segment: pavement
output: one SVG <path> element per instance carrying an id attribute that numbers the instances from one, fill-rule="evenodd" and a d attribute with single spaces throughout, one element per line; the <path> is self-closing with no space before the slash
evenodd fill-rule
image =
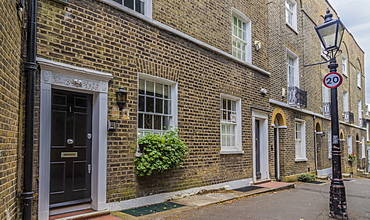
<path id="1" fill-rule="evenodd" d="M 295 183 L 275 182 L 268 182 L 246 187 L 242 191 L 232 190 L 221 190 L 209 192 L 205 192 L 201 194 L 194 195 L 170 201 L 178 204 L 185 205 L 178 208 L 155 213 L 148 215 L 141 216 L 137 217 L 121 212 L 115 212 L 111 213 L 103 212 L 90 212 L 79 214 L 78 212 L 74 215 L 62 215 L 59 217 L 53 217 L 49 219 L 64 220 L 85 220 L 89 219 L 100 220 L 119 220 L 123 219 L 130 220 L 158 219 L 162 219 L 163 217 L 195 209 L 209 205 L 214 204 L 218 204 L 240 198 L 243 198 L 269 192 L 275 192 L 281 190 L 293 188 L 295 187 Z M 93 217 L 98 215 L 102 215 L 104 216 Z"/>
<path id="2" fill-rule="evenodd" d="M 153 219 L 158 220 L 178 219 L 185 220 L 198 220 L 253 219 L 303 220 L 318 219 L 322 220 L 333 219 L 328 217 L 329 211 L 329 198 L 330 180 L 318 180 L 321 182 L 309 183 L 304 183 L 298 182 L 294 183 L 272 182 L 265 183 L 258 185 L 255 189 L 248 191 L 225 190 L 195 195 L 171 201 L 185 206 L 147 215 L 137 217 L 121 212 L 115 212 L 99 217 L 88 217 L 89 213 L 78 216 L 68 217 L 59 219 L 68 220 L 73 219 L 118 220 L 122 219 L 133 220 Z M 366 219 L 370 220 L 370 179 L 358 178 L 347 178 L 344 182 L 346 188 L 347 208 L 349 219 L 358 220 Z"/>

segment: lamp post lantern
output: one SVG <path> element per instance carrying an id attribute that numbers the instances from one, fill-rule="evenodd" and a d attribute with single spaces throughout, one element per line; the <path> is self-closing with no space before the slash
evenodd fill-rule
<path id="1" fill-rule="evenodd" d="M 329 203 L 330 211 L 329 216 L 335 218 L 343 218 L 347 219 L 348 217 L 346 210 L 346 202 L 345 187 L 343 183 L 341 167 L 341 151 L 339 139 L 339 120 L 338 111 L 337 88 L 340 84 L 334 87 L 329 87 L 331 90 L 331 118 L 332 140 L 332 176 L 330 190 L 330 205 Z M 315 29 L 330 59 L 330 63 L 328 66 L 330 70 L 330 73 L 336 73 L 338 65 L 336 61 L 336 55 L 339 50 L 345 28 L 342 22 L 338 19 L 332 19 L 332 15 L 328 9 L 325 16 L 325 23 L 315 27 Z"/>

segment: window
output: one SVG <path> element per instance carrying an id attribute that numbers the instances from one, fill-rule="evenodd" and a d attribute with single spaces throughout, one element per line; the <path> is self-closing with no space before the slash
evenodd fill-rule
<path id="1" fill-rule="evenodd" d="M 298 161 L 307 161 L 306 154 L 306 149 L 305 130 L 305 122 L 297 119 L 295 122 L 295 158 L 296 156 L 295 160 Z"/>
<path id="2" fill-rule="evenodd" d="M 348 92 L 345 90 L 343 90 L 343 112 L 347 112 L 349 111 L 349 107 L 348 102 L 349 101 L 348 96 Z"/>
<path id="3" fill-rule="evenodd" d="M 357 85 L 360 89 L 361 87 L 361 72 L 357 70 L 356 69 L 357 75 Z"/>
<path id="4" fill-rule="evenodd" d="M 329 88 L 328 88 L 322 84 L 322 95 L 323 107 L 323 111 L 322 111 L 324 116 L 329 117 L 331 114 L 331 104 L 330 95 L 329 95 L 330 93 Z"/>
<path id="5" fill-rule="evenodd" d="M 297 5 L 295 1 L 291 0 L 287 0 L 285 1 L 286 13 L 286 22 L 289 26 L 295 30 L 297 29 Z"/>
<path id="6" fill-rule="evenodd" d="M 363 136 L 361 143 L 361 151 L 362 157 L 360 158 L 366 158 L 366 146 L 365 139 Z"/>
<path id="7" fill-rule="evenodd" d="M 358 114 L 359 126 L 363 127 L 361 126 L 363 126 L 363 122 L 362 107 L 362 101 L 360 100 L 358 100 Z"/>
<path id="8" fill-rule="evenodd" d="M 347 141 L 348 143 L 347 142 L 348 146 L 348 155 L 352 154 L 353 151 L 352 146 L 352 136 L 348 135 Z"/>
<path id="9" fill-rule="evenodd" d="M 152 5 L 152 0 L 102 0 L 108 3 L 118 7 L 124 10 L 129 9 L 145 15 L 149 17 L 151 17 Z"/>
<path id="10" fill-rule="evenodd" d="M 331 127 L 328 127 L 328 157 L 329 159 L 332 158 L 332 132 Z"/>
<path id="11" fill-rule="evenodd" d="M 229 95 L 222 94 L 221 97 L 220 118 L 221 118 L 220 122 L 221 130 L 221 153 L 225 154 L 230 153 L 243 153 L 242 149 L 241 138 L 241 108 L 240 99 Z"/>
<path id="12" fill-rule="evenodd" d="M 288 83 L 288 87 L 295 87 L 293 86 L 299 87 L 299 77 L 298 60 L 298 56 L 289 50 L 287 50 L 287 56 L 286 61 L 287 69 Z"/>
<path id="13" fill-rule="evenodd" d="M 139 98 L 138 115 L 138 131 L 140 135 L 147 133 L 161 133 L 166 130 L 170 129 L 172 127 L 176 127 L 177 117 L 177 96 L 176 92 L 177 86 L 175 82 L 144 74 L 139 75 L 139 89 L 138 93 Z"/>
<path id="14" fill-rule="evenodd" d="M 235 57 L 244 61 L 251 62 L 251 23 L 250 19 L 245 16 L 245 15 L 235 9 L 234 10 L 232 24 L 232 55 Z"/>
<path id="15" fill-rule="evenodd" d="M 346 77 L 348 75 L 347 70 L 348 63 L 347 59 L 343 54 L 342 59 L 342 75 L 343 73 Z"/>

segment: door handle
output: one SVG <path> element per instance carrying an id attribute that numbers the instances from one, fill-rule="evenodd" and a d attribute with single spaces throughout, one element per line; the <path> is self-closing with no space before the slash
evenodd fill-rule
<path id="1" fill-rule="evenodd" d="M 67 139 L 67 144 L 73 144 L 74 142 L 74 140 L 72 139 Z"/>

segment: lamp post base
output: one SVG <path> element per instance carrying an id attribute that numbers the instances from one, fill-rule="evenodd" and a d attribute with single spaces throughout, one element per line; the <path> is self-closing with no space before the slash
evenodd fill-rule
<path id="1" fill-rule="evenodd" d="M 339 219 L 348 219 L 348 216 L 346 212 L 346 201 L 345 188 L 343 183 L 343 179 L 333 179 L 331 180 L 330 193 L 330 210 L 329 217 Z"/>

